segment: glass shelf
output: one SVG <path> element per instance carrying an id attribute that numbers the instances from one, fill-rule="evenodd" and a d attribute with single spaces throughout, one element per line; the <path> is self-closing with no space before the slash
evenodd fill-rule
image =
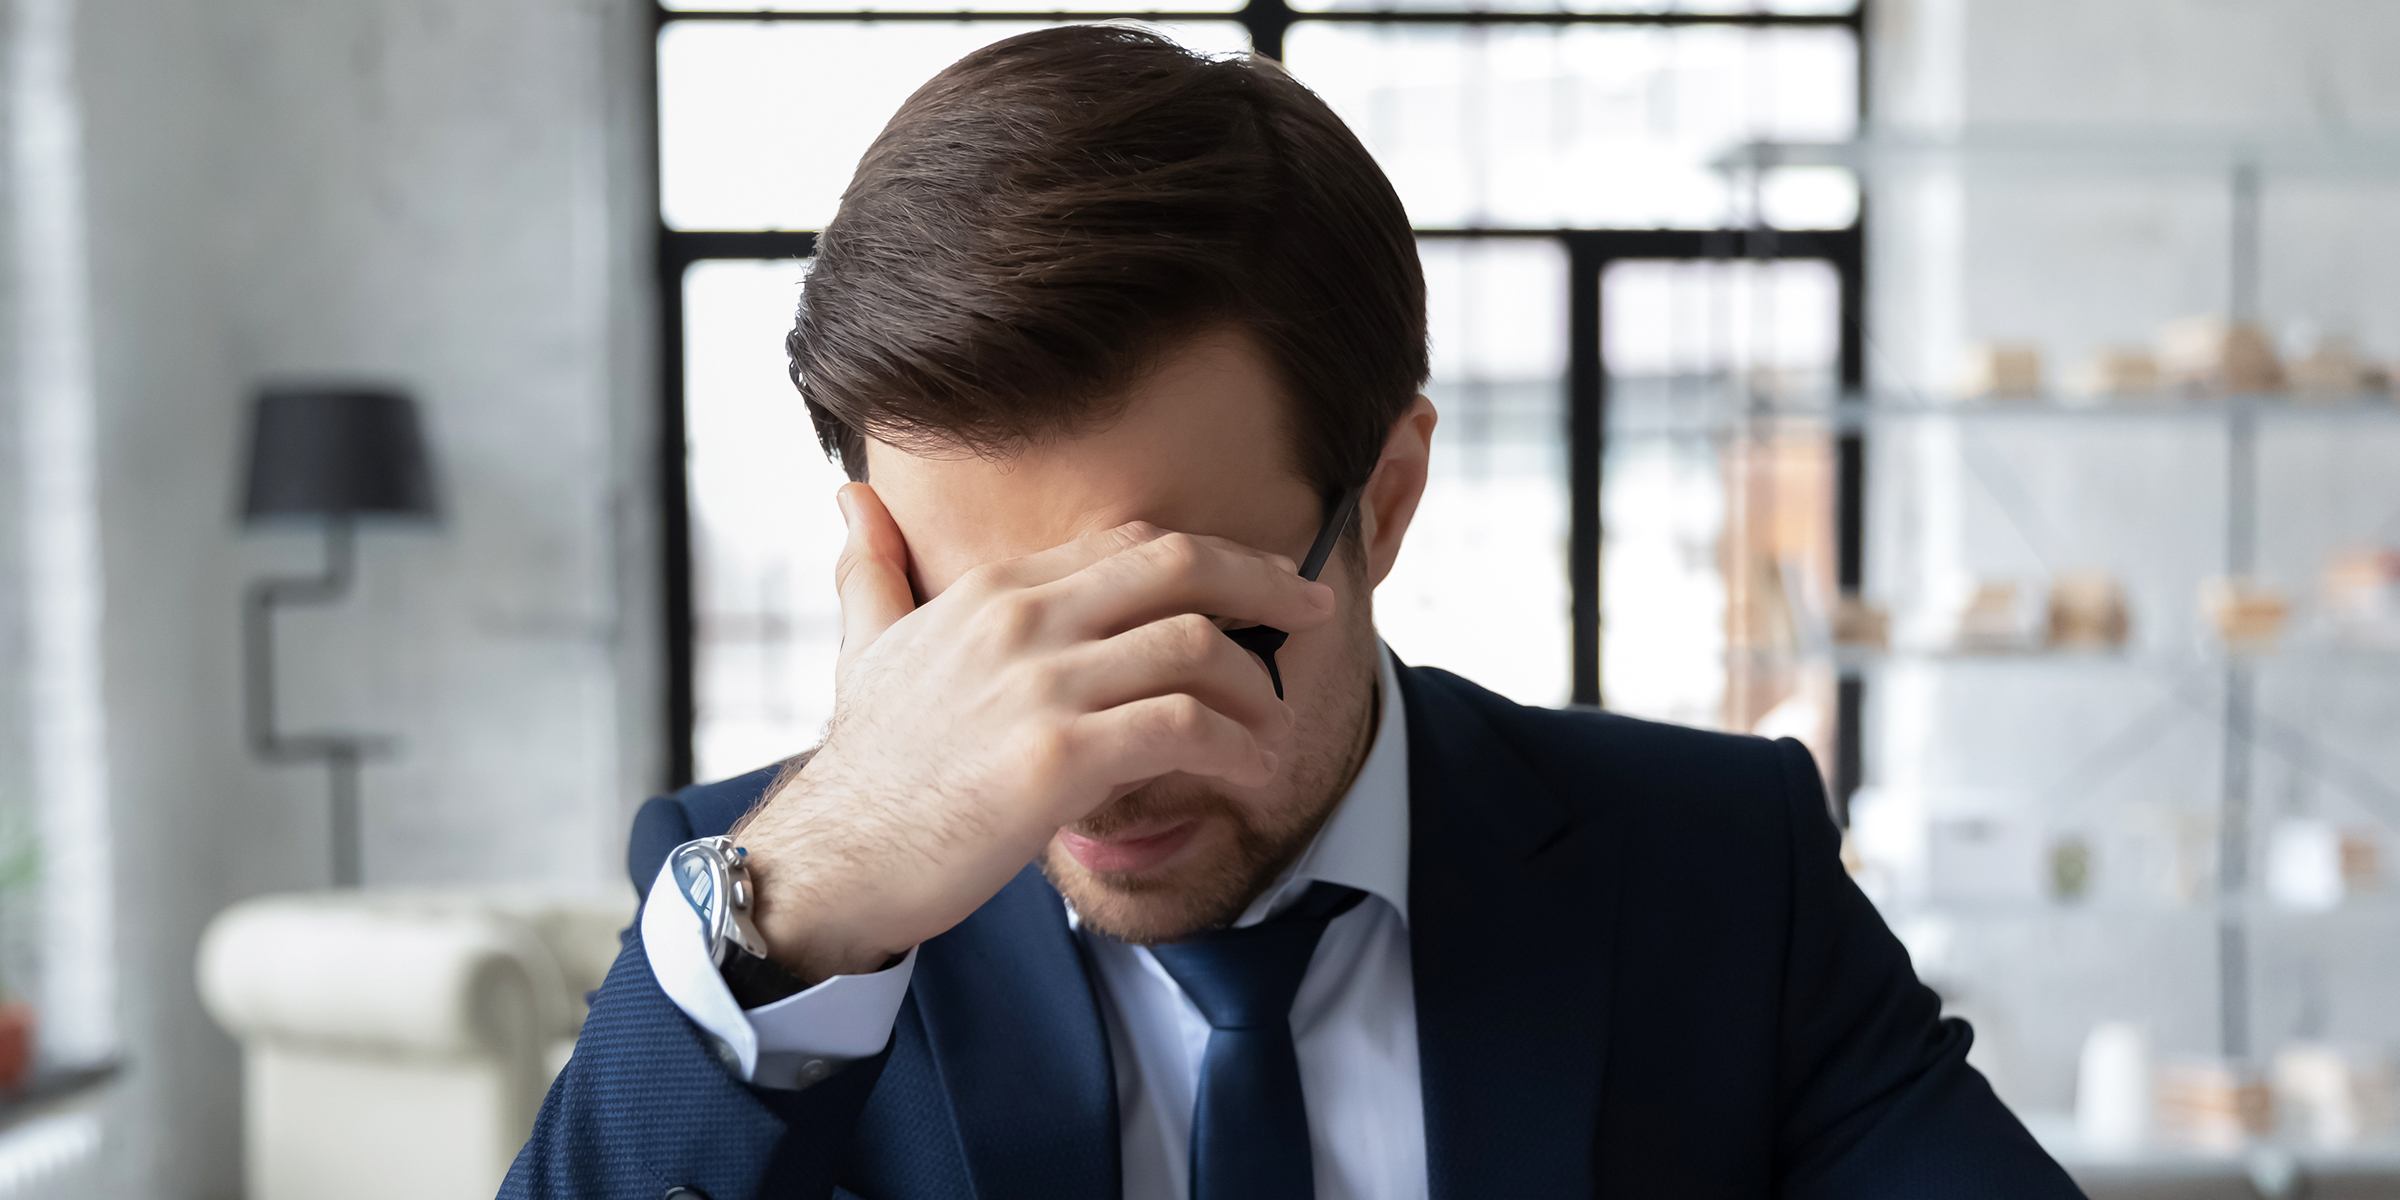
<path id="1" fill-rule="evenodd" d="M 1754 141 L 1734 146 L 1712 160 L 1712 167 L 1730 172 L 1787 167 L 1833 167 L 1879 172 L 1967 167 L 2065 175 L 2222 176 L 2243 167 L 2285 177 L 2360 179 L 2400 178 L 2400 138 L 2386 134 L 2328 133 L 2321 128 L 2256 129 L 2224 132 L 2166 128 L 2119 128 L 1990 125 L 1969 128 L 1952 136 L 1888 132 L 1848 141 Z"/>
<path id="2" fill-rule="evenodd" d="M 2127 1151 L 2102 1151 L 2085 1146 L 2070 1112 L 2021 1112 L 2027 1130 L 2065 1167 L 2084 1184 L 2112 1182 L 2203 1185 L 2209 1181 L 2272 1179 L 2290 1169 L 2306 1181 L 2389 1186 L 2400 1183 L 2400 1139 L 2384 1138 L 2343 1149 L 2319 1149 L 2268 1142 L 2237 1150 L 2210 1150 L 2163 1141 Z M 2336 1194 L 2384 1194 L 2380 1189 L 2356 1193 L 2345 1188 Z M 2305 1189 L 2296 1187 L 2282 1194 L 2301 1195 Z"/>
<path id="3" fill-rule="evenodd" d="M 1883 425 L 1932 421 L 1981 422 L 2054 422 L 2066 425 L 2111 422 L 2222 423 L 2239 416 L 2263 423 L 2400 423 L 2400 408 L 2387 393 L 2364 393 L 2336 396 L 2269 394 L 2185 398 L 2167 394 L 2081 398 L 2052 395 L 2034 398 L 1932 400 L 1918 394 L 1890 393 L 1745 398 L 1729 388 L 1693 406 L 1695 411 L 1666 420 L 1639 418 L 1610 421 L 1609 438 L 1711 436 L 1740 432 L 1819 428 L 1852 433 Z"/>
<path id="4" fill-rule="evenodd" d="M 2118 920 L 2146 922 L 2184 920 L 2213 925 L 2221 916 L 2213 897 L 2184 902 L 2119 898 L 2066 901 L 2051 899 L 1887 899 L 1875 905 L 1888 922 L 1896 926 L 1915 918 L 1970 921 Z M 2345 920 L 2382 921 L 2400 920 L 2400 897 L 2389 888 L 2349 898 L 2326 908 L 2297 908 L 2254 897 L 2241 905 L 2237 911 L 2254 924 L 2320 924 Z"/>
<path id="5" fill-rule="evenodd" d="M 2400 649 L 2301 644 L 2255 654 L 2229 654 L 2218 649 L 2177 652 L 2141 648 L 2101 651 L 2031 649 L 2020 651 L 1975 651 L 1928 648 L 1881 650 L 1855 647 L 1794 651 L 1752 651 L 1749 657 L 1754 666 L 1831 667 L 1846 673 L 1920 667 L 1956 667 L 2043 671 L 2135 671 L 2157 674 L 2181 674 L 2243 665 L 2261 669 L 2335 670 L 2400 673 Z"/>

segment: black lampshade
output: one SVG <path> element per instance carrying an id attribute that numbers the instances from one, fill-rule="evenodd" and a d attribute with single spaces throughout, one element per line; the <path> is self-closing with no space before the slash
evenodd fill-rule
<path id="1" fill-rule="evenodd" d="M 361 387 L 309 388 L 269 387 L 259 394 L 254 414 L 243 515 L 246 521 L 278 516 L 384 515 L 430 517 L 436 513 L 430 466 L 413 399 L 395 390 Z"/>

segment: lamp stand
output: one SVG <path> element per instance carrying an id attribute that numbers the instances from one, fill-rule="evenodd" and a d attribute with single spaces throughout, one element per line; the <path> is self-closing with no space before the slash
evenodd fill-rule
<path id="1" fill-rule="evenodd" d="M 252 583 L 245 592 L 245 724 L 252 751 L 266 761 L 278 763 L 325 761 L 330 771 L 332 875 L 335 886 L 349 888 L 361 883 L 359 775 L 363 759 L 390 749 L 389 739 L 336 733 L 288 735 L 276 731 L 272 632 L 274 608 L 289 604 L 327 604 L 347 596 L 355 574 L 354 531 L 349 517 L 337 515 L 325 518 L 326 566 L 318 576 L 261 579 Z"/>

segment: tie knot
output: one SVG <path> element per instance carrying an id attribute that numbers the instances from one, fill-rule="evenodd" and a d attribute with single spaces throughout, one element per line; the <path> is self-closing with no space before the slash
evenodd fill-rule
<path id="1" fill-rule="evenodd" d="M 1253 1029 L 1285 1022 L 1318 940 L 1329 922 L 1361 901 L 1366 892 L 1320 881 L 1288 910 L 1255 926 L 1212 932 L 1184 942 L 1151 947 L 1152 953 L 1178 984 L 1214 1030 Z"/>

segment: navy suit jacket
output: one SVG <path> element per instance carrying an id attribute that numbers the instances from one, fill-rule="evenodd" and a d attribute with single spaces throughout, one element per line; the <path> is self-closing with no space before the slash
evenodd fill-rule
<path id="1" fill-rule="evenodd" d="M 1411 757 L 1410 929 L 1431 1192 L 1433 1199 L 1573 1197 L 2078 1197 L 2078 1191 L 1964 1061 L 1971 1036 L 1915 978 L 1905 953 L 1842 870 L 1817 771 L 1798 743 L 1705 733 L 1606 714 L 1522 708 L 1443 671 L 1402 669 Z M 650 1200 L 696 1192 L 716 1200 L 850 1196 L 879 1199 L 1104 1200 L 1119 1195 L 1118 1114 L 1109 1049 L 1091 979 L 1056 894 L 1030 866 L 958 927 L 925 943 L 888 1049 L 803 1092 L 756 1089 L 734 1078 L 653 979 L 635 926 L 500 1193 L 503 1198 Z M 772 770 L 653 799 L 638 816 L 627 863 L 637 889 L 647 887 L 673 844 L 724 831 L 761 796 Z"/>

